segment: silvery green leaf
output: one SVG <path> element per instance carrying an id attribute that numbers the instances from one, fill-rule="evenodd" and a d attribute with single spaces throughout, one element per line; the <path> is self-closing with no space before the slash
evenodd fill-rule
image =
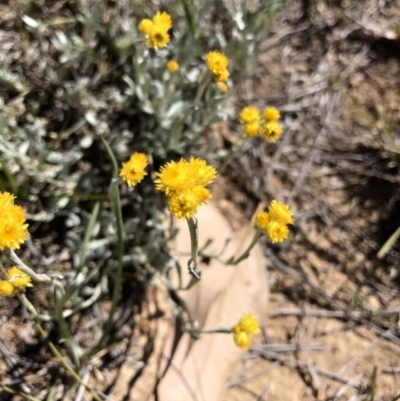
<path id="1" fill-rule="evenodd" d="M 187 74 L 187 77 L 190 82 L 197 82 L 199 79 L 200 73 L 200 69 L 196 67 L 190 69 Z"/>
<path id="2" fill-rule="evenodd" d="M 97 127 L 98 123 L 98 121 L 96 117 L 96 115 L 93 111 L 89 111 L 85 113 L 85 119 L 91 126 L 96 127 Z"/>
<path id="3" fill-rule="evenodd" d="M 65 196 L 60 198 L 56 201 L 56 208 L 60 209 L 64 209 L 65 207 L 69 202 L 69 197 Z"/>
<path id="4" fill-rule="evenodd" d="M 30 17 L 26 15 L 24 15 L 21 17 L 25 24 L 32 28 L 36 28 L 35 29 L 39 26 L 39 23 L 37 21 Z"/>
<path id="5" fill-rule="evenodd" d="M 144 96 L 141 86 L 136 86 L 136 94 L 139 100 L 143 101 L 144 100 Z"/>
<path id="6" fill-rule="evenodd" d="M 19 146 L 18 147 L 18 153 L 22 156 L 26 156 L 27 153 L 30 146 L 30 141 L 28 140 L 21 142 Z"/>
<path id="7" fill-rule="evenodd" d="M 135 82 L 127 75 L 124 75 L 122 78 L 127 84 L 131 89 L 135 90 L 136 84 L 135 86 Z"/>
<path id="8" fill-rule="evenodd" d="M 243 19 L 243 15 L 244 16 L 242 11 L 238 11 L 234 14 L 233 19 L 236 22 L 238 29 L 242 31 L 245 27 L 246 25 Z"/>
<path id="9" fill-rule="evenodd" d="M 51 38 L 51 40 L 56 49 L 61 52 L 65 50 L 70 43 L 67 38 L 65 34 L 61 31 L 57 31 L 55 34 L 56 36 Z"/>
<path id="10" fill-rule="evenodd" d="M 74 251 L 78 251 L 80 248 L 81 244 L 81 240 L 79 236 L 72 231 L 67 231 L 65 241 L 66 245 Z"/>
<path id="11" fill-rule="evenodd" d="M 158 81 L 154 81 L 153 84 L 154 89 L 155 87 L 156 93 L 156 97 L 161 98 L 165 97 L 164 96 L 164 86 Z"/>
<path id="12" fill-rule="evenodd" d="M 54 151 L 50 151 L 47 156 L 46 159 L 47 162 L 57 164 L 71 164 L 75 163 L 81 158 L 82 154 L 82 153 L 73 148 L 74 149 L 71 149 L 65 153 Z"/>
<path id="13" fill-rule="evenodd" d="M 66 227 L 70 228 L 75 227 L 80 225 L 81 221 L 80 217 L 76 214 L 71 212 L 72 213 L 69 213 L 67 218 L 65 221 L 65 223 Z"/>
<path id="14" fill-rule="evenodd" d="M 144 102 L 141 106 L 142 111 L 143 111 L 148 114 L 154 114 L 154 109 L 151 104 L 150 102 Z"/>
<path id="15" fill-rule="evenodd" d="M 183 115 L 185 103 L 182 101 L 176 101 L 178 102 L 174 102 L 170 108 L 169 108 L 165 114 L 165 117 L 168 118 L 173 118 L 174 116 Z"/>

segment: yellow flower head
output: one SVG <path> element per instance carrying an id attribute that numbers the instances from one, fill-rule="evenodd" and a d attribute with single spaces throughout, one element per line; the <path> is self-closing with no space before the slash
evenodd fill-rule
<path id="1" fill-rule="evenodd" d="M 263 118 L 268 122 L 275 121 L 279 120 L 280 116 L 280 114 L 279 110 L 274 107 L 266 107 L 263 113 Z"/>
<path id="2" fill-rule="evenodd" d="M 184 218 L 188 219 L 196 214 L 197 209 L 200 204 L 194 193 L 190 191 L 186 191 L 175 195 L 171 196 L 168 203 L 168 207 L 172 214 L 179 218 Z"/>
<path id="3" fill-rule="evenodd" d="M 211 183 L 215 178 L 217 174 L 215 168 L 207 164 L 205 160 L 199 159 L 192 156 L 189 161 L 182 158 L 179 162 L 171 161 L 161 168 L 160 172 L 155 174 L 157 177 L 155 181 L 156 189 L 166 193 L 170 198 L 168 204 L 169 209 L 177 218 L 190 218 L 197 212 L 197 208 L 211 198 L 211 193 L 205 186 Z"/>
<path id="4" fill-rule="evenodd" d="M 142 33 L 147 34 L 149 33 L 152 27 L 153 23 L 150 19 L 144 19 L 140 22 L 139 27 L 139 29 Z"/>
<path id="5" fill-rule="evenodd" d="M 157 11 L 156 15 L 153 18 L 153 24 L 156 25 L 157 25 L 167 31 L 172 28 L 172 21 L 171 17 L 167 12 L 163 12 Z"/>
<path id="6" fill-rule="evenodd" d="M 259 328 L 259 324 L 256 318 L 253 314 L 249 313 L 244 315 L 243 315 L 239 321 L 238 325 L 240 329 L 240 331 L 244 332 L 248 335 L 253 335 L 258 334 L 260 330 Z"/>
<path id="7" fill-rule="evenodd" d="M 211 198 L 211 194 L 208 189 L 200 186 L 193 188 L 193 190 L 189 190 L 175 194 L 171 196 L 168 205 L 169 209 L 173 215 L 179 218 L 189 218 L 196 214 L 197 208 Z"/>
<path id="8" fill-rule="evenodd" d="M 122 167 L 120 171 L 119 176 L 126 182 L 128 186 L 134 186 L 141 182 L 147 173 L 145 169 L 148 163 L 146 154 L 136 152 L 132 155 L 128 162 L 122 163 Z"/>
<path id="9" fill-rule="evenodd" d="M 271 220 L 266 229 L 266 233 L 271 240 L 272 243 L 278 243 L 283 241 L 288 238 L 289 234 L 289 230 L 286 224 L 282 224 L 281 222 L 277 221 Z"/>
<path id="10" fill-rule="evenodd" d="M 258 122 L 252 122 L 244 125 L 243 132 L 245 136 L 250 137 L 255 137 L 259 134 L 260 128 L 260 126 Z"/>
<path id="11" fill-rule="evenodd" d="M 157 50 L 161 48 L 166 47 L 170 40 L 170 37 L 168 33 L 172 26 L 172 22 L 171 17 L 168 13 L 158 11 L 152 20 L 147 19 L 143 19 L 139 25 L 139 30 L 145 34 L 147 46 L 153 48 Z"/>
<path id="12" fill-rule="evenodd" d="M 25 291 L 26 287 L 32 287 L 33 285 L 31 281 L 31 277 L 16 267 L 14 266 L 7 271 L 7 275 L 8 281 L 14 287 L 16 291 Z"/>
<path id="13" fill-rule="evenodd" d="M 153 24 L 153 25 L 150 31 L 146 36 L 146 43 L 148 47 L 152 47 L 156 50 L 167 46 L 170 40 L 170 37 L 166 30 L 161 27 L 157 25 Z"/>
<path id="14" fill-rule="evenodd" d="M 233 337 L 234 339 L 235 344 L 240 348 L 245 350 L 249 347 L 251 342 L 250 338 L 248 334 L 242 331 L 237 332 L 239 333 L 234 333 Z"/>
<path id="15" fill-rule="evenodd" d="M 216 87 L 217 85 L 217 87 L 220 91 L 220 92 L 224 94 L 228 91 L 228 87 L 226 83 L 224 82 L 217 82 Z"/>
<path id="16" fill-rule="evenodd" d="M 277 141 L 283 132 L 282 127 L 278 122 L 274 121 L 269 121 L 271 122 L 265 122 L 261 127 L 260 134 L 267 140 L 271 142 L 273 142 Z"/>
<path id="17" fill-rule="evenodd" d="M 205 186 L 213 182 L 217 174 L 215 168 L 207 164 L 206 160 L 199 159 L 192 156 L 189 161 L 182 159 L 178 162 L 172 161 L 161 167 L 160 173 L 156 173 L 157 178 L 155 182 L 157 190 L 164 192 L 168 195 L 172 195 L 176 193 L 188 190 L 192 190 L 196 187 L 201 186 Z"/>
<path id="18" fill-rule="evenodd" d="M 215 81 L 216 80 L 218 82 L 226 82 L 228 79 L 230 75 L 229 71 L 226 69 L 224 69 L 219 72 L 220 73 L 214 74 Z"/>
<path id="19" fill-rule="evenodd" d="M 0 193 L 0 217 L 1 215 L 0 224 L 0 251 L 7 247 L 11 249 L 19 249 L 21 244 L 24 243 L 28 235 L 28 229 L 27 231 L 28 224 L 25 224 L 26 219 L 25 212 L 22 207 L 13 204 L 15 197 L 11 194 L 7 192 Z"/>
<path id="20" fill-rule="evenodd" d="M 243 108 L 241 112 L 240 113 L 240 119 L 239 119 L 242 124 L 247 124 L 251 123 L 258 122 L 260 118 L 260 113 L 257 107 L 252 106 L 248 106 L 244 108 Z"/>
<path id="21" fill-rule="evenodd" d="M 226 55 L 217 51 L 210 51 L 206 56 L 206 63 L 208 68 L 214 75 L 218 75 L 222 73 L 223 71 L 226 75 L 227 70 L 228 62 Z M 229 77 L 229 72 L 228 75 Z"/>
<path id="22" fill-rule="evenodd" d="M 288 205 L 286 205 L 278 201 L 274 200 L 270 203 L 268 211 L 270 218 L 272 221 L 276 221 L 282 224 L 294 224 L 293 214 Z"/>
<path id="23" fill-rule="evenodd" d="M 173 73 L 179 70 L 179 65 L 177 61 L 175 60 L 170 60 L 167 64 L 167 68 L 169 71 L 169 72 Z"/>
<path id="24" fill-rule="evenodd" d="M 158 190 L 164 192 L 168 195 L 173 194 L 178 191 L 184 190 L 186 188 L 188 179 L 188 173 L 187 164 L 186 160 L 182 159 L 178 162 L 172 161 L 161 167 L 160 173 L 156 173 L 157 178 L 155 181 L 157 191 Z"/>
<path id="25" fill-rule="evenodd" d="M 16 293 L 14 286 L 10 283 L 7 281 L 0 280 L 0 296 L 4 297 L 8 297 L 14 295 L 15 291 Z"/>
<path id="26" fill-rule="evenodd" d="M 208 185 L 214 181 L 217 175 L 216 169 L 212 166 L 208 165 L 206 161 L 202 159 L 196 158 L 191 156 L 190 160 L 186 164 L 187 170 L 190 177 L 187 184 L 191 187 L 204 186 Z"/>
<path id="27" fill-rule="evenodd" d="M 263 211 L 261 211 L 257 213 L 255 220 L 255 225 L 262 230 L 266 230 L 266 229 L 268 225 L 271 220 L 270 216 L 267 212 Z"/>

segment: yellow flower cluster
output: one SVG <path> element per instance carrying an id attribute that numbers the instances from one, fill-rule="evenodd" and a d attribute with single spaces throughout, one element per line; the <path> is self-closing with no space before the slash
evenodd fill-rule
<path id="1" fill-rule="evenodd" d="M 278 243 L 283 241 L 288 238 L 289 234 L 288 224 L 294 224 L 293 214 L 288 206 L 280 202 L 274 200 L 269 204 L 268 212 L 262 211 L 257 213 L 255 223 L 256 226 L 263 231 L 263 233 L 269 237 L 273 243 Z"/>
<path id="2" fill-rule="evenodd" d="M 134 186 L 141 182 L 147 173 L 145 169 L 148 163 L 146 154 L 136 152 L 132 155 L 128 162 L 122 163 L 122 167 L 120 171 L 119 176 L 126 182 L 128 186 Z"/>
<path id="3" fill-rule="evenodd" d="M 206 63 L 208 68 L 217 82 L 221 82 L 223 83 L 228 80 L 230 74 L 227 68 L 228 66 L 228 59 L 225 54 L 221 53 L 217 51 L 210 51 L 206 56 Z"/>
<path id="4" fill-rule="evenodd" d="M 139 26 L 139 30 L 145 35 L 146 41 L 147 46 L 155 49 L 156 50 L 166 47 L 170 41 L 170 37 L 168 32 L 172 27 L 172 23 L 171 16 L 166 12 L 162 12 L 158 11 L 152 20 L 148 19 L 144 19 L 140 22 Z"/>
<path id="5" fill-rule="evenodd" d="M 228 91 L 228 87 L 226 83 L 224 82 L 218 82 L 217 81 L 216 86 L 220 91 L 220 92 L 224 94 Z"/>
<path id="6" fill-rule="evenodd" d="M 189 218 L 196 214 L 197 208 L 211 198 L 211 193 L 205 186 L 213 182 L 217 175 L 215 168 L 207 164 L 206 161 L 192 156 L 189 161 L 182 158 L 179 162 L 172 161 L 161 167 L 160 173 L 155 173 L 157 177 L 155 181 L 156 189 L 165 193 L 169 198 L 168 207 L 172 214 L 179 218 Z"/>
<path id="7" fill-rule="evenodd" d="M 271 142 L 275 142 L 281 135 L 283 131 L 282 127 L 278 121 L 280 117 L 280 112 L 274 107 L 266 107 L 261 118 L 260 112 L 257 107 L 251 106 L 247 106 L 241 110 L 239 121 L 243 124 L 243 132 L 246 137 L 255 137 L 259 135 Z"/>
<path id="8" fill-rule="evenodd" d="M 251 336 L 259 333 L 259 324 L 256 318 L 253 314 L 246 314 L 241 317 L 238 323 L 232 329 L 233 336 L 235 344 L 239 347 L 243 349 L 247 349 L 251 342 Z"/>
<path id="9" fill-rule="evenodd" d="M 177 71 L 178 71 L 179 67 L 179 63 L 175 60 L 169 60 L 167 64 L 167 68 L 169 72 L 173 73 Z"/>
<path id="10" fill-rule="evenodd" d="M 1 215 L 0 224 L 0 250 L 4 250 L 4 248 L 19 249 L 21 244 L 24 243 L 28 235 L 28 229 L 27 231 L 28 224 L 25 224 L 26 219 L 25 212 L 22 207 L 14 204 L 15 196 L 7 192 L 0 192 L 0 217 Z"/>
<path id="11" fill-rule="evenodd" d="M 14 266 L 8 270 L 6 275 L 8 280 L 0 280 L 0 296 L 6 297 L 14 295 L 19 291 L 25 291 L 26 287 L 32 287 L 31 278 L 21 270 Z"/>

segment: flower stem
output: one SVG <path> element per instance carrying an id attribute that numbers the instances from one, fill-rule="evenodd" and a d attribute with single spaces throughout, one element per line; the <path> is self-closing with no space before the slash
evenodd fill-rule
<path id="1" fill-rule="evenodd" d="M 197 256 L 198 244 L 198 223 L 196 218 L 192 217 L 187 220 L 191 241 L 191 258 L 188 263 L 189 272 L 194 278 L 200 279 L 201 275 L 201 271 L 198 268 Z"/>
<path id="2" fill-rule="evenodd" d="M 235 157 L 242 151 L 245 142 L 242 137 L 240 140 L 239 138 L 239 142 L 230 153 L 226 159 L 224 160 L 222 165 L 218 170 L 220 175 L 222 175 L 222 174 Z"/>
<path id="3" fill-rule="evenodd" d="M 238 257 L 236 258 L 233 256 L 224 263 L 227 265 L 236 265 L 248 257 L 249 257 L 250 253 L 251 250 L 262 236 L 263 234 L 261 230 L 258 230 L 255 234 L 251 242 L 244 252 Z"/>
<path id="4" fill-rule="evenodd" d="M 19 257 L 17 256 L 13 250 L 9 248 L 5 248 L 3 251 L 7 258 L 19 269 L 29 276 L 35 281 L 43 283 L 52 284 L 58 288 L 59 288 L 62 294 L 65 294 L 65 291 L 61 282 L 57 278 L 48 276 L 47 274 L 38 274 L 29 267 L 23 263 Z"/>
<path id="5" fill-rule="evenodd" d="M 104 401 L 89 387 L 91 386 L 87 385 L 67 362 L 63 357 L 55 346 L 52 342 L 48 340 L 48 336 L 42 327 L 39 323 L 35 321 L 36 326 L 41 335 L 44 340 L 47 340 L 47 344 L 54 355 L 61 363 L 64 367 L 78 383 L 86 388 L 90 392 L 92 397 L 97 401 Z"/>
<path id="6" fill-rule="evenodd" d="M 117 185 L 111 184 L 112 190 L 110 194 L 110 201 L 112 205 L 112 208 L 116 218 L 117 226 L 118 256 L 117 254 L 117 268 L 114 287 L 112 297 L 112 304 L 108 319 L 103 329 L 103 334 L 96 348 L 101 347 L 107 339 L 111 330 L 114 316 L 121 291 L 121 285 L 123 269 L 124 239 L 123 220 L 121 206 L 119 189 Z M 101 136 L 101 140 L 112 163 L 113 167 L 113 179 L 118 180 L 118 165 L 114 153 L 106 140 Z"/>
<path id="7" fill-rule="evenodd" d="M 27 400 L 32 401 L 40 401 L 39 399 L 32 396 L 30 396 L 22 392 L 15 390 L 12 388 L 5 385 L 0 385 L 0 390 L 4 391 L 15 396 L 18 396 Z"/>
<path id="8" fill-rule="evenodd" d="M 47 334 L 41 325 L 37 318 L 35 308 L 30 303 L 27 299 L 24 294 L 17 294 L 20 301 L 24 306 L 31 314 L 30 315 L 36 326 L 42 338 L 47 344 L 54 355 L 60 362 L 64 367 L 78 383 L 86 388 L 90 393 L 93 399 L 97 401 L 103 401 L 90 387 L 90 386 L 83 382 L 78 373 L 71 367 L 58 350 L 56 346 L 49 340 Z M 15 394 L 17 394 L 24 398 L 32 401 L 36 401 L 37 399 L 33 397 L 25 396 L 22 394 L 16 392 Z M 0 385 L 0 387 L 9 392 L 6 387 Z"/>
<path id="9" fill-rule="evenodd" d="M 192 335 L 206 334 L 217 333 L 228 333 L 228 334 L 232 333 L 232 327 L 219 327 L 221 328 L 207 329 L 203 329 L 199 330 L 195 329 L 185 329 L 184 331 Z"/>

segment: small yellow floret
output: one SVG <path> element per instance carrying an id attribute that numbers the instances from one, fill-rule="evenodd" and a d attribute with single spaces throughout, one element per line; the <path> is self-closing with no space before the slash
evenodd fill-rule
<path id="1" fill-rule="evenodd" d="M 189 176 L 188 186 L 192 187 L 203 186 L 208 185 L 214 181 L 217 175 L 216 169 L 212 166 L 208 165 L 206 161 L 202 159 L 191 156 L 190 160 L 187 163 L 188 174 Z"/>
<path id="2" fill-rule="evenodd" d="M 268 213 L 264 211 L 261 211 L 257 213 L 255 220 L 255 225 L 262 230 L 266 230 L 266 229 L 268 225 L 271 220 L 269 215 Z"/>
<path id="3" fill-rule="evenodd" d="M 161 167 L 160 173 L 155 173 L 157 177 L 155 181 L 156 189 L 165 193 L 169 198 L 168 207 L 172 214 L 179 218 L 190 218 L 197 212 L 197 208 L 211 198 L 211 193 L 205 186 L 211 183 L 216 177 L 217 173 L 214 167 L 208 165 L 206 161 L 192 156 L 189 161 L 182 158 L 179 162 L 172 161 Z"/>
<path id="4" fill-rule="evenodd" d="M 279 123 L 275 121 L 270 121 L 272 122 L 267 122 L 263 124 L 262 124 L 261 128 L 260 133 L 265 139 L 271 142 L 274 142 L 278 140 L 282 133 L 283 132 L 282 127 Z"/>
<path id="5" fill-rule="evenodd" d="M 14 266 L 7 271 L 7 274 L 8 282 L 11 283 L 15 290 L 20 291 L 25 291 L 26 287 L 32 287 L 33 285 L 31 281 L 31 277 L 16 267 Z"/>
<path id="6" fill-rule="evenodd" d="M 148 47 L 152 47 L 156 50 L 160 50 L 159 49 L 167 46 L 170 40 L 170 37 L 167 31 L 161 27 L 157 25 L 153 24 L 152 28 L 146 36 L 146 43 Z"/>
<path id="7" fill-rule="evenodd" d="M 177 61 L 175 60 L 169 60 L 167 64 L 167 68 L 169 71 L 169 72 L 173 73 L 179 70 L 179 65 Z"/>
<path id="8" fill-rule="evenodd" d="M 235 344 L 240 348 L 245 350 L 249 347 L 251 342 L 250 338 L 247 333 L 246 333 L 242 331 L 237 332 L 239 333 L 234 333 L 233 337 L 234 339 Z"/>
<path id="9" fill-rule="evenodd" d="M 248 335 L 253 335 L 258 334 L 260 330 L 259 328 L 259 324 L 254 314 L 249 313 L 244 315 L 243 315 L 239 321 L 238 325 L 239 325 L 241 331 L 245 332 Z"/>
<path id="10" fill-rule="evenodd" d="M 168 32 L 172 27 L 172 23 L 171 16 L 167 13 L 158 11 L 152 20 L 147 19 L 143 19 L 139 25 L 139 30 L 145 34 L 146 42 L 147 46 L 153 48 L 157 50 L 161 48 L 166 47 L 170 40 Z"/>
<path id="11" fill-rule="evenodd" d="M 19 249 L 21 244 L 24 243 L 28 235 L 28 229 L 27 231 L 28 224 L 25 223 L 26 219 L 25 212 L 23 208 L 14 204 L 15 196 L 7 192 L 0 193 L 0 250 L 4 250 L 4 248 Z"/>
<path id="12" fill-rule="evenodd" d="M 217 82 L 216 87 L 217 85 L 217 87 L 223 94 L 227 92 L 228 91 L 228 87 L 226 83 L 224 82 Z"/>
<path id="13" fill-rule="evenodd" d="M 182 191 L 187 187 L 188 177 L 188 171 L 185 160 L 183 158 L 178 162 L 172 161 L 162 166 L 160 172 L 156 174 L 157 177 L 155 181 L 157 191 L 158 190 L 164 192 L 168 195 L 172 195 L 178 191 Z"/>
<path id="14" fill-rule="evenodd" d="M 289 234 L 289 231 L 288 226 L 277 221 L 272 220 L 268 225 L 266 229 L 266 232 L 272 243 L 278 243 L 283 241 L 288 238 Z"/>
<path id="15" fill-rule="evenodd" d="M 175 195 L 171 197 L 168 203 L 168 207 L 172 214 L 179 218 L 183 218 L 188 219 L 196 214 L 197 209 L 200 204 L 197 198 L 194 193 L 190 191 L 186 191 Z"/>
<path id="16" fill-rule="evenodd" d="M 266 107 L 263 113 L 263 117 L 267 122 L 280 120 L 279 119 L 280 117 L 280 113 L 279 110 L 274 107 Z"/>
<path id="17" fill-rule="evenodd" d="M 243 108 L 241 112 L 240 113 L 240 122 L 244 124 L 247 124 L 251 123 L 258 122 L 260 118 L 260 113 L 257 107 L 252 106 L 248 106 L 244 108 Z"/>
<path id="18" fill-rule="evenodd" d="M 4 280 L 0 281 L 0 296 L 4 297 L 8 297 L 14 295 L 15 291 L 16 293 L 14 286 L 10 283 L 7 281 L 2 281 Z"/>
<path id="19" fill-rule="evenodd" d="M 136 152 L 132 155 L 128 162 L 122 163 L 122 167 L 120 171 L 119 176 L 126 182 L 128 186 L 134 186 L 141 182 L 147 173 L 145 169 L 148 163 L 146 154 Z"/>
<path id="20" fill-rule="evenodd" d="M 218 82 L 226 82 L 228 79 L 230 75 L 229 71 L 226 69 L 222 70 L 219 73 L 215 74 L 214 75 L 215 80 Z"/>
<path id="21" fill-rule="evenodd" d="M 243 132 L 245 136 L 250 137 L 255 137 L 259 134 L 260 128 L 260 126 L 258 122 L 252 122 L 244 125 Z"/>
<path id="22" fill-rule="evenodd" d="M 225 71 L 227 72 L 228 60 L 225 54 L 221 53 L 217 51 L 210 51 L 206 56 L 206 62 L 207 66 L 211 72 L 215 75 L 221 74 L 221 73 Z"/>
<path id="23" fill-rule="evenodd" d="M 278 201 L 274 200 L 270 203 L 269 208 L 270 209 L 268 209 L 271 220 L 276 221 L 277 221 L 282 224 L 294 224 L 293 214 L 288 205 L 286 205 Z"/>
<path id="24" fill-rule="evenodd" d="M 163 12 L 157 11 L 156 15 L 153 18 L 153 24 L 158 25 L 167 31 L 172 28 L 172 21 L 171 17 L 167 12 Z"/>
<path id="25" fill-rule="evenodd" d="M 143 33 L 148 34 L 150 31 L 152 27 L 153 23 L 150 19 L 144 19 L 140 22 L 139 26 L 139 30 Z"/>

